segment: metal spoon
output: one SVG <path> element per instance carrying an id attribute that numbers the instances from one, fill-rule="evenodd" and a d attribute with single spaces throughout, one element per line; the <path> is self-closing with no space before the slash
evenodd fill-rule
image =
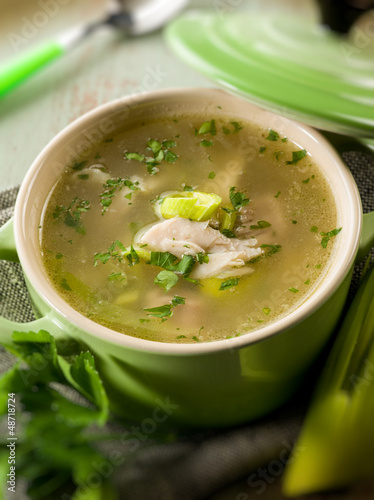
<path id="1" fill-rule="evenodd" d="M 109 4 L 106 17 L 99 21 L 86 25 L 78 26 L 60 35 L 54 40 L 49 41 L 13 60 L 0 71 L 0 98 L 17 86 L 37 71 L 52 61 L 65 54 L 98 29 L 104 26 L 112 26 L 131 36 L 141 35 L 157 29 L 165 24 L 187 5 L 188 0 L 153 0 L 145 2 L 138 7 L 127 10 L 125 6 L 126 0 L 112 0 Z"/>

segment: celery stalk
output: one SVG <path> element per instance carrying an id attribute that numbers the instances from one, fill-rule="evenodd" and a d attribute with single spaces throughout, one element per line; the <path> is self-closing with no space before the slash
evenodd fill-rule
<path id="1" fill-rule="evenodd" d="M 291 497 L 344 487 L 365 477 L 372 477 L 374 469 L 374 284 L 374 265 L 363 280 L 346 316 L 330 354 L 318 385 L 299 437 L 294 449 L 294 454 L 285 471 L 283 487 L 284 494 Z"/>

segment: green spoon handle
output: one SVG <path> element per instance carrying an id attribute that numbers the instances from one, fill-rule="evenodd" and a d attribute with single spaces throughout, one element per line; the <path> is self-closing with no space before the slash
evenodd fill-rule
<path id="1" fill-rule="evenodd" d="M 65 53 L 66 49 L 59 41 L 50 41 L 38 47 L 23 54 L 15 60 L 10 62 L 0 70 L 0 97 L 1 97 L 10 91 L 38 70 Z"/>
<path id="2" fill-rule="evenodd" d="M 82 26 L 78 26 L 59 36 L 54 40 L 48 41 L 22 54 L 17 58 L 8 62 L 4 67 L 0 69 L 0 98 L 6 94 L 39 70 L 66 53 L 89 33 L 86 28 Z"/>

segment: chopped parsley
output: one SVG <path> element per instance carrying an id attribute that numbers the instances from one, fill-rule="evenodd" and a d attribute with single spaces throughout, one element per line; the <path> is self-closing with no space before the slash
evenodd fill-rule
<path id="1" fill-rule="evenodd" d="M 310 230 L 311 232 L 316 233 L 318 232 L 318 227 L 316 226 L 312 226 Z"/>
<path id="2" fill-rule="evenodd" d="M 77 233 L 84 235 L 86 231 L 81 221 L 81 215 L 89 210 L 90 210 L 90 202 L 87 200 L 83 200 L 79 197 L 75 197 L 69 205 L 68 207 L 61 205 L 57 205 L 53 214 L 53 219 L 58 219 L 63 218 L 63 221 L 66 225 L 75 229 Z"/>
<path id="3" fill-rule="evenodd" d="M 213 144 L 213 142 L 209 140 L 202 140 L 200 143 L 201 146 L 206 147 L 211 147 Z"/>
<path id="4" fill-rule="evenodd" d="M 195 255 L 196 261 L 200 264 L 207 263 L 209 262 L 209 258 L 208 254 L 202 253 L 204 252 L 200 252 Z"/>
<path id="5" fill-rule="evenodd" d="M 266 140 L 273 141 L 277 141 L 279 138 L 279 134 L 275 131 L 271 129 L 269 129 L 269 133 L 267 137 L 266 136 Z"/>
<path id="6" fill-rule="evenodd" d="M 296 223 L 297 225 L 297 221 L 295 220 L 291 220 L 291 223 L 295 225 Z"/>
<path id="7" fill-rule="evenodd" d="M 138 181 L 134 182 L 127 178 L 112 178 L 107 180 L 103 186 L 104 190 L 100 195 L 100 201 L 102 208 L 102 216 L 107 211 L 112 202 L 116 192 L 121 191 L 125 187 L 129 188 L 132 191 L 140 190 Z M 128 199 L 131 199 L 131 192 L 124 196 Z"/>
<path id="8" fill-rule="evenodd" d="M 307 178 L 301 181 L 303 182 L 301 183 L 308 184 L 310 180 L 310 178 Z"/>
<path id="9" fill-rule="evenodd" d="M 272 226 L 271 225 L 270 223 L 264 220 L 259 220 L 258 222 L 257 220 L 257 225 L 250 225 L 250 229 L 262 229 L 268 227 Z"/>
<path id="10" fill-rule="evenodd" d="M 238 285 L 239 281 L 239 278 L 232 278 L 230 279 L 225 281 L 220 284 L 219 290 L 226 290 Z"/>
<path id="11" fill-rule="evenodd" d="M 267 244 L 263 244 L 259 247 L 265 250 L 265 256 L 268 257 L 269 257 L 278 252 L 281 250 L 281 245 L 275 244 L 276 245 Z"/>
<path id="12" fill-rule="evenodd" d="M 270 308 L 266 307 L 262 309 L 262 312 L 267 316 L 270 314 L 271 310 Z"/>
<path id="13" fill-rule="evenodd" d="M 226 229 L 222 229 L 222 234 L 228 238 L 235 238 L 235 234 L 230 229 L 224 228 Z"/>
<path id="14" fill-rule="evenodd" d="M 174 296 L 170 303 L 162 306 L 151 308 L 144 308 L 143 310 L 149 315 L 160 318 L 164 321 L 168 318 L 170 318 L 173 314 L 173 309 L 177 306 L 183 304 L 185 304 L 185 298 L 178 296 Z"/>
<path id="15" fill-rule="evenodd" d="M 113 272 L 107 276 L 109 281 L 113 281 L 120 282 L 126 280 L 126 276 L 124 273 L 120 272 L 117 273 Z"/>
<path id="16" fill-rule="evenodd" d="M 214 179 L 216 175 L 214 171 L 210 171 L 212 172 L 209 172 L 208 177 L 210 179 Z"/>
<path id="17" fill-rule="evenodd" d="M 171 164 L 175 163 L 179 156 L 169 149 L 173 148 L 177 146 L 176 142 L 173 140 L 167 140 L 160 142 L 154 139 L 149 139 L 146 144 L 146 150 L 152 152 L 153 156 L 147 156 L 144 154 L 136 152 L 129 152 L 125 151 L 124 155 L 125 159 L 130 160 L 134 160 L 146 164 L 148 171 L 150 175 L 155 175 L 158 171 L 157 167 L 164 159 L 167 163 Z"/>
<path id="18" fill-rule="evenodd" d="M 278 191 L 276 195 L 273 197 L 278 198 L 281 193 L 281 191 Z"/>
<path id="19" fill-rule="evenodd" d="M 243 127 L 239 122 L 235 121 L 231 121 L 230 123 L 233 127 L 234 128 L 233 133 L 237 133 L 239 130 L 243 129 Z"/>
<path id="20" fill-rule="evenodd" d="M 215 134 L 216 136 L 216 128 L 215 121 L 213 118 L 212 120 L 204 122 L 200 127 L 197 132 L 198 135 L 201 135 L 209 133 L 214 136 Z"/>
<path id="21" fill-rule="evenodd" d="M 281 155 L 283 154 L 283 151 L 277 151 L 273 153 L 277 161 L 278 160 L 279 160 Z"/>
<path id="22" fill-rule="evenodd" d="M 165 289 L 167 291 L 169 291 L 178 281 L 178 277 L 174 272 L 167 270 L 162 270 L 156 277 L 154 281 L 154 283 Z"/>
<path id="23" fill-rule="evenodd" d="M 186 185 L 183 187 L 183 191 L 194 191 L 194 189 L 190 186 Z"/>
<path id="24" fill-rule="evenodd" d="M 182 259 L 176 263 L 178 259 L 176 256 L 168 252 L 151 252 L 150 260 L 149 263 L 163 268 L 170 271 L 182 274 L 183 277 L 188 277 L 191 272 L 193 267 L 195 263 L 194 257 L 190 255 L 183 255 Z"/>
<path id="25" fill-rule="evenodd" d="M 321 244 L 323 248 L 326 248 L 330 238 L 336 236 L 342 229 L 342 227 L 340 227 L 332 230 L 326 233 L 324 232 L 320 232 L 320 235 L 323 236 L 322 241 L 321 239 Z"/>
<path id="26" fill-rule="evenodd" d="M 261 154 L 265 152 L 266 151 L 266 147 L 265 146 L 261 146 L 259 149 L 259 153 Z"/>
<path id="27" fill-rule="evenodd" d="M 68 291 L 72 291 L 72 290 L 67 281 L 66 278 L 62 278 L 61 282 L 60 283 L 62 288 Z"/>
<path id="28" fill-rule="evenodd" d="M 118 260 L 118 262 L 122 262 L 123 258 L 126 253 L 126 249 L 122 243 L 117 239 L 116 241 L 112 243 L 106 252 L 101 252 L 95 253 L 94 258 L 94 266 L 97 266 L 99 262 L 106 264 L 111 258 L 114 260 Z"/>
<path id="29" fill-rule="evenodd" d="M 84 161 L 77 161 L 71 166 L 72 170 L 77 171 L 83 170 L 83 169 L 87 164 L 88 163 L 85 159 Z"/>
<path id="30" fill-rule="evenodd" d="M 233 207 L 234 211 L 236 211 L 245 206 L 250 202 L 250 199 L 246 198 L 244 193 L 237 191 L 236 192 L 236 187 L 230 187 L 229 196 L 231 203 Z M 223 208 L 223 210 L 229 211 L 233 210 Z"/>
<path id="31" fill-rule="evenodd" d="M 288 290 L 293 293 L 297 293 L 300 291 L 296 288 L 292 287 L 291 286 Z"/>
<path id="32" fill-rule="evenodd" d="M 292 154 L 292 160 L 290 161 L 286 161 L 286 164 L 289 165 L 295 165 L 307 155 L 307 152 L 304 148 L 303 150 L 293 151 Z"/>

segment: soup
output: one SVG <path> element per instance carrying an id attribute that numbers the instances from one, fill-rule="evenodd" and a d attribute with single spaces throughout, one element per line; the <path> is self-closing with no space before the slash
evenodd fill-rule
<path id="1" fill-rule="evenodd" d="M 216 116 L 177 114 L 134 122 L 96 144 L 94 152 L 69 164 L 51 192 L 44 210 L 40 228 L 41 251 L 46 271 L 55 288 L 71 306 L 93 321 L 122 333 L 153 341 L 180 343 L 209 342 L 250 333 L 290 313 L 307 299 L 320 283 L 329 266 L 340 230 L 334 196 L 323 173 L 306 150 L 272 129 L 265 129 L 246 121 Z"/>

